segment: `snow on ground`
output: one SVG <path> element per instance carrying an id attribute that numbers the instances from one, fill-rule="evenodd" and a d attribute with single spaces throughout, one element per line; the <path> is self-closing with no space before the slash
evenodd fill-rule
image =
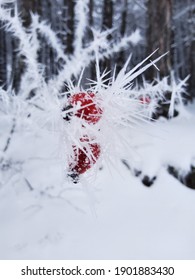
<path id="1" fill-rule="evenodd" d="M 158 175 L 154 185 L 150 188 L 143 186 L 139 178 L 133 176 L 130 171 L 118 159 L 113 166 L 103 162 L 103 170 L 97 172 L 96 177 L 83 178 L 82 182 L 76 185 L 66 181 L 63 173 L 62 160 L 59 156 L 57 147 L 58 139 L 53 135 L 44 135 L 45 139 L 40 140 L 39 134 L 32 140 L 30 133 L 20 134 L 10 148 L 7 157 L 11 156 L 19 161 L 23 158 L 22 150 L 26 157 L 26 163 L 21 167 L 18 163 L 17 172 L 5 171 L 1 172 L 0 199 L 0 259 L 195 259 L 195 221 L 194 217 L 195 209 L 195 192 L 182 184 L 166 172 L 166 166 L 171 163 L 184 171 L 188 170 L 195 157 L 195 132 L 194 127 L 195 119 L 194 110 L 184 112 L 182 116 L 168 121 L 163 119 L 156 125 L 146 124 L 145 130 L 147 133 L 143 134 L 141 129 L 129 134 L 129 143 L 133 152 L 130 157 L 124 152 L 124 157 L 132 166 L 143 170 L 143 174 Z M 52 150 L 52 157 L 47 154 Z M 40 159 L 47 156 L 47 160 Z"/>

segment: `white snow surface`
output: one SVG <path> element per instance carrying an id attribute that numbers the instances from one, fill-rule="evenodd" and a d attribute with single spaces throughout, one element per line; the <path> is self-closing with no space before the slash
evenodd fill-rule
<path id="1" fill-rule="evenodd" d="M 125 148 L 119 155 L 112 158 L 105 158 L 98 163 L 95 171 L 89 171 L 81 180 L 79 184 L 74 184 L 66 180 L 63 168 L 63 156 L 59 157 L 59 140 L 55 133 L 41 134 L 37 133 L 37 137 L 32 138 L 30 132 L 19 133 L 11 144 L 6 157 L 10 157 L 19 162 L 15 170 L 1 171 L 0 178 L 0 259 L 195 259 L 195 192 L 182 184 L 176 179 L 167 173 L 166 169 L 168 164 L 175 166 L 183 172 L 187 172 L 195 159 L 195 118 L 193 105 L 188 111 L 181 112 L 180 116 L 171 120 L 160 119 L 157 123 L 144 124 L 144 135 L 141 128 L 126 132 L 126 141 L 129 145 L 129 150 Z M 141 169 L 143 174 L 151 176 L 157 175 L 157 179 L 152 187 L 148 188 L 142 185 L 140 178 L 135 177 L 121 162 L 120 158 L 126 159 L 132 168 Z M 1 145 L 3 146 L 5 135 L 11 129 L 7 124 L 0 133 Z M 24 154 L 26 159 L 21 167 L 20 162 L 24 159 Z M 97 170 L 102 164 L 103 170 Z"/>

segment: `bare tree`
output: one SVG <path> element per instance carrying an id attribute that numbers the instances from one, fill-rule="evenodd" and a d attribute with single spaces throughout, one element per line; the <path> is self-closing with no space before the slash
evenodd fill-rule
<path id="1" fill-rule="evenodd" d="M 111 29 L 113 26 L 113 1 L 111 0 L 104 0 L 103 10 L 102 27 L 104 29 Z M 106 58 L 102 64 L 102 70 L 107 69 L 107 71 L 111 70 L 111 60 L 108 58 L 107 60 Z M 110 40 L 112 39 L 112 35 L 111 34 L 108 36 L 108 40 Z"/>
<path id="2" fill-rule="evenodd" d="M 189 64 L 190 74 L 189 89 L 190 93 L 192 94 L 192 98 L 195 97 L 195 5 L 192 5 L 191 6 L 189 18 L 190 18 L 191 35 L 189 55 Z M 192 4 L 192 2 L 190 3 Z"/>
<path id="3" fill-rule="evenodd" d="M 66 11 L 66 16 L 67 16 L 66 20 L 67 34 L 66 51 L 68 54 L 72 54 L 74 50 L 73 44 L 74 38 L 74 9 L 75 5 L 74 1 L 66 0 L 64 0 L 64 4 Z"/>
<path id="4" fill-rule="evenodd" d="M 0 86 L 5 86 L 5 84 L 7 77 L 6 60 L 6 38 L 5 33 L 2 28 L 3 26 L 2 22 L 0 25 Z"/>
<path id="5" fill-rule="evenodd" d="M 128 12 L 128 0 L 124 0 L 122 4 L 121 17 L 121 22 L 119 30 L 119 34 L 121 34 L 118 36 L 122 37 L 124 36 L 126 32 L 126 28 Z M 121 71 L 119 70 L 123 67 L 125 60 L 125 51 L 123 50 L 119 52 L 117 60 L 117 71 Z"/>
<path id="6" fill-rule="evenodd" d="M 170 71 L 172 67 L 171 56 L 172 32 L 172 0 L 163 0 L 159 1 L 153 0 L 148 0 L 148 20 L 147 41 L 146 46 L 147 44 L 147 53 L 150 54 L 155 50 L 159 48 L 158 56 L 159 55 L 169 52 L 168 55 L 163 58 L 158 64 L 160 71 L 160 75 L 163 76 L 169 75 Z M 156 68 L 151 68 L 147 73 L 147 78 L 152 79 L 156 76 Z"/>

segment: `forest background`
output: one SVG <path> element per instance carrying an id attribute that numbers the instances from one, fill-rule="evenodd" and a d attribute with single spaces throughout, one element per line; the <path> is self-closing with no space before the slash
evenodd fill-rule
<path id="1" fill-rule="evenodd" d="M 194 97 L 195 79 L 195 4 L 193 0 L 163 0 L 159 1 L 151 0 L 89 0 L 86 10 L 88 17 L 88 28 L 82 42 L 83 46 L 88 46 L 93 36 L 93 30 L 97 30 L 104 31 L 111 28 L 108 38 L 112 46 L 116 45 L 120 41 L 122 37 L 126 37 L 136 30 L 140 35 L 138 42 L 133 43 L 131 42 L 118 52 L 107 57 L 102 66 L 103 69 L 112 70 L 117 63 L 117 72 L 132 52 L 131 68 L 155 50 L 159 49 L 156 56 L 169 52 L 158 64 L 159 71 L 158 75 L 162 77 L 169 76 L 172 70 L 176 78 L 183 79 L 190 74 L 188 85 L 189 100 Z M 23 26 L 27 28 L 31 23 L 31 13 L 39 14 L 40 20 L 45 20 L 56 33 L 64 48 L 64 53 L 71 56 L 74 53 L 77 43 L 75 39 L 75 28 L 78 18 L 75 9 L 76 1 L 64 0 L 17 0 L 18 11 L 23 20 Z M 3 29 L 4 23 L 0 22 L 0 85 L 7 89 L 11 85 L 18 92 L 22 75 L 25 70 L 24 57 L 19 55 L 19 49 L 17 50 L 19 43 L 17 39 Z M 39 51 L 39 62 L 45 66 L 45 80 L 56 75 L 62 64 L 62 60 L 57 60 L 55 51 L 52 47 L 48 45 L 44 37 L 40 33 L 41 47 Z M 147 71 L 146 76 L 147 80 L 153 80 L 158 73 L 154 66 Z M 94 64 L 92 61 L 85 73 L 88 78 L 94 78 Z M 13 8 L 14 3 L 6 3 L 7 7 Z"/>

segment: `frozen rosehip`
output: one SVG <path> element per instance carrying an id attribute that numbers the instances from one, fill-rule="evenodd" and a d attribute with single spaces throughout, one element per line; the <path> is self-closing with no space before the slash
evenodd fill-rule
<path id="1" fill-rule="evenodd" d="M 100 145 L 96 143 L 89 143 L 89 141 L 88 137 L 83 137 L 80 141 L 85 143 L 86 141 L 87 143 L 87 145 L 84 144 L 83 146 L 83 150 L 79 148 L 74 145 L 73 147 L 74 155 L 73 161 L 70 163 L 69 164 L 69 169 L 68 176 L 70 176 L 73 180 L 74 183 L 77 183 L 80 175 L 84 173 L 94 165 L 98 159 L 100 155 L 101 149 L 100 150 Z"/>
<path id="2" fill-rule="evenodd" d="M 92 92 L 80 92 L 76 93 L 69 97 L 66 106 L 62 109 L 63 113 L 63 119 L 69 122 L 73 116 L 75 116 L 85 121 L 89 124 L 96 124 L 100 119 L 102 115 L 103 111 L 97 102 L 96 95 Z M 73 182 L 76 183 L 79 181 L 79 176 L 84 173 L 94 165 L 99 157 L 101 152 L 100 145 L 94 141 L 95 138 L 93 137 L 89 139 L 88 135 L 84 135 L 80 140 L 82 148 L 72 144 L 73 152 L 73 157 L 69 165 L 68 172 L 68 176 L 71 177 Z M 81 127 L 86 127 L 83 123 Z"/>
<path id="3" fill-rule="evenodd" d="M 151 98 L 148 96 L 141 96 L 139 99 L 142 104 L 149 104 L 151 102 Z"/>
<path id="4" fill-rule="evenodd" d="M 79 92 L 81 93 L 76 93 L 70 97 L 69 101 L 71 106 L 74 108 L 78 105 L 78 109 L 74 114 L 78 117 L 83 119 L 90 124 L 95 124 L 100 120 L 102 113 L 102 109 L 97 103 L 95 94 L 92 92 Z"/>

